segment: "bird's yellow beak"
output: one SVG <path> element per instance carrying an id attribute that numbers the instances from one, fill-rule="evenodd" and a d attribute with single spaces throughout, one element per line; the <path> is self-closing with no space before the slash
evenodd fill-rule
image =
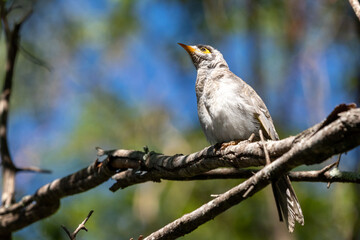
<path id="1" fill-rule="evenodd" d="M 197 50 L 191 46 L 180 43 L 177 43 L 184 48 L 189 54 L 193 53 Z"/>

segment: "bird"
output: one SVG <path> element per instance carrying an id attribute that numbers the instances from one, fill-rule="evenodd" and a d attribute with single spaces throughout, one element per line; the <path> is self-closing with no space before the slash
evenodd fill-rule
<path id="1" fill-rule="evenodd" d="M 264 102 L 252 87 L 232 72 L 220 51 L 208 45 L 188 45 L 177 43 L 188 52 L 197 71 L 197 75 L 195 87 L 197 102 L 197 108 L 200 124 L 207 139 L 211 144 L 222 144 L 230 142 L 246 140 L 253 134 L 255 135 L 254 140 L 260 140 L 259 130 L 262 130 L 265 138 L 273 140 L 279 140 L 279 137 L 274 126 L 271 116 Z M 304 218 L 301 207 L 290 181 L 288 175 L 283 175 L 272 181 L 272 187 L 280 221 L 285 221 L 289 232 L 293 232 L 296 221 L 304 226 Z"/>

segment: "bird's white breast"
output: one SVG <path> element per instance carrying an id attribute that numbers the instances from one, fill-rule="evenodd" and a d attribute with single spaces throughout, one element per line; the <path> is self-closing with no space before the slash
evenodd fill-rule
<path id="1" fill-rule="evenodd" d="M 246 140 L 253 132 L 258 133 L 259 125 L 254 116 L 253 106 L 249 105 L 245 99 L 240 94 L 238 84 L 232 80 L 224 77 L 216 81 L 204 81 L 203 93 L 198 96 L 198 113 L 200 122 L 206 136 L 210 143 L 214 144 L 215 143 L 227 142 L 233 140 Z"/>

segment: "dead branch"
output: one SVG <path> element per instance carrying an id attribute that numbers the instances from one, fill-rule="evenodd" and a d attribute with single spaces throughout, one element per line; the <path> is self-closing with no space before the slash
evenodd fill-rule
<path id="1" fill-rule="evenodd" d="M 75 173 L 59 179 L 57 179 L 39 188 L 34 195 L 24 197 L 19 203 L 16 203 L 7 208 L 4 207 L 0 208 L 0 235 L 9 232 L 13 232 L 49 216 L 55 213 L 60 206 L 60 199 L 64 197 L 80 193 L 96 187 L 109 179 L 113 175 L 115 174 L 115 170 L 108 163 L 108 159 L 100 163 L 96 161 L 88 167 L 81 170 Z"/>
<path id="2" fill-rule="evenodd" d="M 85 230 L 87 233 L 88 229 L 85 226 L 85 224 L 88 220 L 94 211 L 92 210 L 91 210 L 86 218 L 82 221 L 73 233 L 69 233 L 71 232 L 63 225 L 61 226 L 63 229 L 67 234 L 71 240 L 76 240 L 76 238 L 77 234 L 81 231 L 79 230 Z"/>
<path id="3" fill-rule="evenodd" d="M 17 29 L 11 30 L 9 24 L 7 20 L 7 11 L 5 7 L 5 1 L 0 4 L 0 15 L 3 27 L 5 32 L 6 44 L 6 64 L 4 84 L 2 90 L 0 97 L 0 154 L 2 161 L 3 171 L 3 184 L 2 201 L 2 205 L 8 206 L 14 202 L 15 188 L 15 178 L 16 168 L 14 164 L 10 155 L 7 138 L 7 124 L 9 108 L 9 104 L 11 93 L 12 85 L 12 81 L 16 57 L 18 48 L 17 44 L 19 40 L 19 33 L 21 22 Z"/>
<path id="4" fill-rule="evenodd" d="M 47 169 L 41 169 L 37 167 L 31 166 L 29 167 L 24 167 L 20 168 L 16 167 L 16 172 L 30 172 L 35 173 L 33 172 L 42 173 L 52 173 L 52 171 Z"/>
<path id="5" fill-rule="evenodd" d="M 287 173 L 291 169 L 304 163 L 306 164 L 317 163 L 324 161 L 339 150 L 344 146 L 342 141 L 346 138 L 344 135 L 340 136 L 336 132 L 341 129 L 346 131 L 349 125 L 345 123 L 343 117 L 348 115 L 340 113 L 341 117 L 330 124 L 322 127 L 310 135 L 306 135 L 294 143 L 293 147 L 286 153 L 273 162 L 264 167 L 247 180 L 223 194 L 214 199 L 192 212 L 183 216 L 148 236 L 144 239 L 174 239 L 184 235 L 194 230 L 199 226 L 212 219 L 221 213 L 251 196 L 282 175 Z M 353 139 L 360 143 L 360 110 L 354 119 L 357 118 L 357 129 Z M 329 143 L 334 149 L 329 149 Z M 327 151 L 318 151 L 321 149 L 327 149 Z M 333 123 L 340 123 L 335 127 Z"/>
<path id="6" fill-rule="evenodd" d="M 220 167 L 238 168 L 265 165 L 264 151 L 261 142 L 254 142 L 244 141 L 234 146 L 229 146 L 224 149 L 218 149 L 212 146 L 193 154 L 168 156 L 152 152 L 148 153 L 128 150 L 102 151 L 109 156 L 102 162 L 95 161 L 92 165 L 66 177 L 55 180 L 38 189 L 35 194 L 25 197 L 18 203 L 13 204 L 6 208 L 0 208 L 0 235 L 18 230 L 52 214 L 59 208 L 61 198 L 89 190 L 103 183 L 113 176 L 117 178 L 117 183 L 124 187 L 147 181 L 160 181 L 161 179 L 188 178 L 203 174 Z M 248 191 L 247 198 L 268 184 L 271 179 L 288 171 L 297 166 L 304 164 L 310 165 L 322 162 L 333 155 L 348 151 L 360 144 L 360 109 L 352 109 L 346 108 L 336 113 L 337 118 L 331 118 L 331 121 L 327 120 L 297 135 L 278 141 L 267 141 L 266 146 L 270 158 L 275 161 L 261 170 L 249 176 L 251 180 L 236 188 L 237 195 L 226 199 L 233 203 L 241 201 L 245 192 Z M 119 169 L 130 168 L 134 168 L 116 174 Z M 324 176 L 332 176 L 332 172 L 324 171 Z M 218 214 L 226 208 L 220 208 L 214 211 Z M 338 176 L 331 180 L 335 181 L 344 177 Z M 309 178 L 309 174 L 301 176 L 305 179 Z M 207 216 L 215 216 L 213 211 Z M 184 229 L 180 229 L 181 233 L 185 234 Z M 254 187 L 249 192 L 250 185 Z M 323 177 L 318 173 L 318 178 Z M 302 177 L 298 175 L 299 181 Z M 225 203 L 216 202 L 221 205 Z"/>
<path id="7" fill-rule="evenodd" d="M 322 182 L 326 183 L 330 182 L 347 183 L 360 183 L 360 173 L 353 172 L 341 171 L 337 168 L 327 168 L 330 166 L 327 166 L 320 170 L 304 171 L 292 171 L 288 173 L 291 181 L 300 182 Z M 229 179 L 247 179 L 251 177 L 260 170 L 258 169 L 247 169 L 225 168 L 221 168 L 219 169 L 215 169 L 208 172 L 191 177 L 187 178 L 172 178 L 167 180 L 188 181 L 198 180 Z M 333 167 L 333 164 L 330 165 Z"/>
<path id="8" fill-rule="evenodd" d="M 211 146 L 193 154 L 185 155 L 178 154 L 173 156 L 168 156 L 156 153 L 149 153 L 144 161 L 145 153 L 139 151 L 123 150 L 105 151 L 111 160 L 111 165 L 116 168 L 130 166 L 135 167 L 121 172 L 112 177 L 118 181 L 110 188 L 111 192 L 131 185 L 149 181 L 153 181 L 158 182 L 162 179 L 169 179 L 180 176 L 185 177 L 190 177 L 221 167 L 229 167 L 242 168 L 254 166 L 263 166 L 265 163 L 263 148 L 261 142 L 254 142 L 244 141 L 234 145 L 230 145 L 224 149 L 220 149 L 215 146 Z M 278 141 L 267 141 L 267 146 L 271 159 L 273 160 L 285 153 L 291 148 L 296 137 L 291 137 Z"/>
<path id="9" fill-rule="evenodd" d="M 106 152 L 112 160 L 112 165 L 125 167 L 127 162 L 134 164 L 137 163 L 136 168 L 120 172 L 112 178 L 118 181 L 109 190 L 114 191 L 120 188 L 125 188 L 131 185 L 149 181 L 159 182 L 161 179 L 188 178 L 201 174 L 220 167 L 226 167 L 241 168 L 259 166 L 265 166 L 264 152 L 261 142 L 255 142 L 243 141 L 235 145 L 231 145 L 224 149 L 217 149 L 213 145 L 199 152 L 184 156 L 184 155 L 167 156 L 154 153 L 149 155 L 147 161 L 142 161 L 144 154 L 138 151 L 120 150 Z M 319 151 L 329 152 L 333 152 L 345 141 L 353 141 L 354 147 L 358 145 L 360 140 L 358 126 L 360 113 L 360 109 L 350 109 L 355 106 L 349 104 L 350 110 L 343 105 L 339 105 L 324 121 L 301 133 L 296 136 L 292 136 L 279 141 L 267 141 L 266 144 L 270 159 L 273 161 L 287 152 L 299 141 L 304 141 L 304 144 L 309 144 L 308 139 L 314 141 L 316 136 L 327 137 L 327 134 L 334 134 L 328 139 L 329 145 L 324 144 Z M 344 130 L 349 126 L 341 126 L 344 119 L 351 121 L 357 126 L 351 130 Z M 317 158 L 311 158 L 302 163 L 309 165 L 319 163 Z M 336 126 L 335 122 L 339 124 L 337 129 L 328 127 L 332 125 Z M 340 113 L 341 117 L 333 118 Z M 340 153 L 341 152 L 337 152 L 327 157 Z M 135 170 L 140 168 L 144 171 Z M 351 119 L 346 119 L 352 115 Z M 346 135 L 341 132 L 345 131 Z M 334 141 L 331 144 L 330 140 Z M 151 171 L 146 170 L 151 169 Z"/>
<path id="10" fill-rule="evenodd" d="M 8 13 L 13 9 L 13 5 L 7 9 L 5 5 L 7 1 L 2 1 L 0 4 L 0 18 L 5 33 L 6 53 L 6 64 L 3 87 L 0 96 L 0 153 L 2 169 L 3 189 L 1 199 L 2 206 L 8 207 L 14 202 L 15 190 L 15 178 L 16 172 L 24 170 L 22 168 L 17 168 L 13 162 L 8 145 L 7 134 L 8 117 L 9 111 L 11 93 L 12 93 L 13 78 L 16 58 L 19 49 L 20 37 L 20 32 L 22 25 L 28 18 L 31 14 L 32 10 L 28 11 L 20 20 L 20 21 L 13 24 L 15 25 L 11 28 L 7 18 Z M 30 167 L 25 170 L 26 171 L 47 172 L 38 168 Z"/>

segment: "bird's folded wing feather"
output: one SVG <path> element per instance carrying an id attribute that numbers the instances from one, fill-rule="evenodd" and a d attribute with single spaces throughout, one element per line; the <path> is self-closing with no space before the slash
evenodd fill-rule
<path id="1" fill-rule="evenodd" d="M 251 100 L 251 103 L 254 107 L 255 112 L 255 116 L 259 122 L 262 129 L 266 138 L 274 140 L 278 140 L 280 138 L 279 137 L 275 129 L 272 119 L 268 110 L 266 106 L 262 100 L 255 91 L 250 86 L 246 85 L 247 88 L 245 92 L 249 95 L 249 99 Z"/>

